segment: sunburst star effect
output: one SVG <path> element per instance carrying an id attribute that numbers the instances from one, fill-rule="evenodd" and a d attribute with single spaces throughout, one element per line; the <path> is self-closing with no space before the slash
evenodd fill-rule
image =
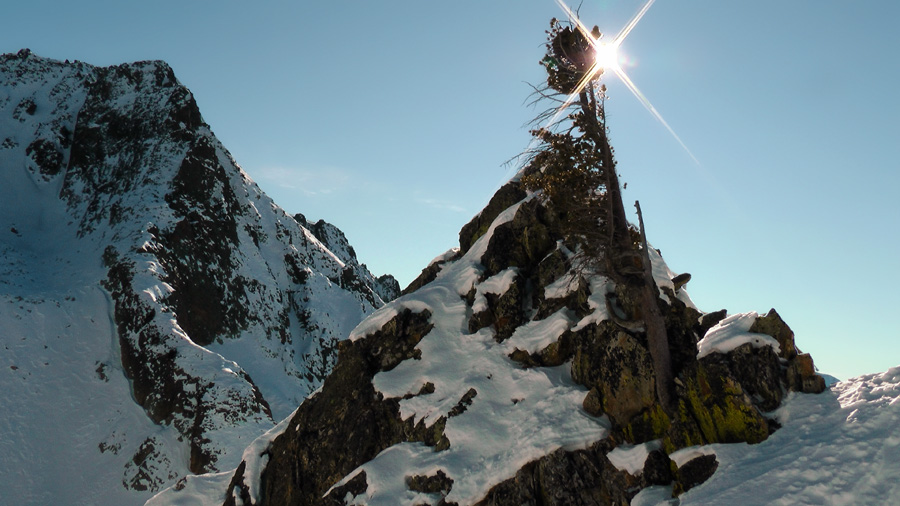
<path id="1" fill-rule="evenodd" d="M 594 37 L 591 32 L 563 0 L 556 0 L 556 2 L 574 24 L 592 44 L 597 52 L 605 54 L 602 58 L 598 58 L 572 93 L 567 98 L 547 124 L 555 123 L 566 109 L 586 86 L 606 70 L 611 70 L 647 110 L 674 138 L 696 164 L 700 167 L 700 163 L 687 146 L 653 105 L 627 75 L 616 60 L 618 49 L 627 37 L 653 4 L 656 0 L 648 0 L 637 13 L 622 29 L 616 36 L 611 43 L 607 44 Z"/>

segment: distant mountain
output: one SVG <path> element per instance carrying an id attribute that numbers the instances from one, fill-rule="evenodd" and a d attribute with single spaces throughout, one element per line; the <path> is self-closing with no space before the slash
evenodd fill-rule
<path id="1" fill-rule="evenodd" d="M 828 389 L 809 356 L 796 349 L 793 332 L 777 313 L 703 313 L 694 306 L 683 285 L 691 277 L 672 273 L 656 250 L 648 250 L 658 291 L 656 302 L 664 315 L 675 376 L 674 405 L 668 410 L 657 402 L 655 376 L 641 315 L 645 309 L 628 288 L 580 262 L 571 237 L 564 237 L 553 201 L 527 192 L 512 181 L 460 232 L 460 247 L 436 258 L 398 299 L 369 316 L 339 346 L 338 363 L 321 388 L 271 431 L 248 446 L 235 472 L 193 477 L 151 499 L 147 505 L 414 504 L 450 505 L 691 504 L 853 503 L 886 504 L 899 497 L 900 460 L 890 458 L 900 440 L 900 374 L 896 370 L 839 383 Z"/>
<path id="2" fill-rule="evenodd" d="M 398 284 L 390 275 L 376 279 L 358 260 L 340 229 L 321 221 L 313 225 L 287 215 L 244 173 L 203 120 L 192 95 L 165 63 L 152 61 L 104 67 L 45 59 L 25 50 L 0 56 L 0 343 L 3 347 L 0 387 L 0 484 L 5 498 L 20 504 L 137 504 L 190 473 L 234 469 L 245 446 L 291 412 L 320 385 L 335 364 L 338 344 L 363 318 L 400 293 Z"/>

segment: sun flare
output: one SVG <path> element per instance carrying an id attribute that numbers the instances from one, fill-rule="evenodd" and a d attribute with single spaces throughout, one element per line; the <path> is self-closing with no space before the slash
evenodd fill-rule
<path id="1" fill-rule="evenodd" d="M 618 48 L 656 0 L 647 0 L 639 11 L 616 36 L 611 43 L 601 43 L 597 37 L 584 24 L 579 18 L 577 14 L 570 9 L 564 0 L 556 0 L 556 2 L 568 16 L 570 20 L 594 45 L 595 53 L 595 61 L 589 70 L 578 84 L 575 91 L 570 94 L 551 119 L 549 123 L 555 122 L 563 113 L 566 108 L 574 101 L 577 94 L 604 70 L 612 71 L 637 99 L 674 138 L 699 167 L 701 164 L 667 122 L 627 75 L 625 71 L 619 64 Z"/>
<path id="2" fill-rule="evenodd" d="M 608 70 L 617 71 L 619 68 L 619 57 L 616 44 L 598 43 L 595 46 L 595 59 L 596 65 L 600 68 Z"/>

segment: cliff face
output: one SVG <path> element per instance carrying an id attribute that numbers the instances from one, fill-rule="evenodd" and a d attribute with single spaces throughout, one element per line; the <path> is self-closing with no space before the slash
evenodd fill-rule
<path id="1" fill-rule="evenodd" d="M 107 496 L 82 484 L 76 488 L 102 502 L 137 501 L 186 474 L 234 468 L 244 446 L 290 412 L 321 383 L 336 362 L 337 344 L 359 321 L 399 291 L 392 277 L 375 278 L 356 258 L 341 231 L 326 223 L 318 235 L 279 208 L 248 178 L 204 122 L 192 94 L 163 62 L 141 62 L 104 68 L 45 59 L 26 51 L 0 56 L 0 229 L 3 340 L 10 362 L 1 379 L 5 409 L 22 411 L 0 433 L 10 448 L 30 436 L 29 419 L 41 419 L 45 431 L 64 430 L 67 422 L 84 425 L 72 458 L 97 463 L 111 477 L 93 480 L 110 488 Z M 3 457 L 3 486 L 33 498 L 40 480 L 42 451 L 49 457 L 55 435 L 45 433 L 46 443 L 34 443 L 37 457 Z M 60 383 L 62 401 L 55 407 L 46 382 Z M 70 502 L 71 497 L 50 494 L 49 502 Z M 41 363 L 40 372 L 25 365 Z"/>
<path id="2" fill-rule="evenodd" d="M 339 347 L 338 363 L 320 391 L 306 400 L 289 420 L 249 448 L 227 487 L 225 504 L 626 504 L 644 488 L 665 484 L 677 495 L 708 479 L 717 468 L 716 456 L 699 453 L 687 459 L 679 449 L 712 443 L 761 442 L 780 426 L 770 415 L 789 391 L 821 392 L 825 381 L 815 374 L 810 357 L 797 352 L 792 333 L 774 310 L 762 318 L 754 312 L 727 316 L 725 311 L 705 314 L 695 308 L 683 286 L 689 276 L 675 276 L 656 251 L 649 251 L 658 291 L 656 303 L 664 316 L 675 379 L 673 406 L 666 408 L 657 403 L 656 382 L 638 297 L 600 272 L 586 268 L 563 237 L 554 205 L 510 182 L 460 234 L 461 248 L 440 257 L 399 298 L 361 323 Z"/>

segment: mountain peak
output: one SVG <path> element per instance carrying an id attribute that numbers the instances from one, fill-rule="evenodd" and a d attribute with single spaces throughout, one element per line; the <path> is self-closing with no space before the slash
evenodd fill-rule
<path id="1" fill-rule="evenodd" d="M 35 384 L 63 384 L 55 390 L 83 408 L 69 406 L 71 422 L 89 427 L 72 446 L 100 450 L 72 456 L 79 462 L 96 462 L 98 490 L 74 483 L 69 491 L 53 488 L 41 502 L 71 502 L 132 503 L 188 474 L 234 467 L 244 443 L 267 431 L 319 386 L 335 363 L 337 342 L 391 295 L 388 281 L 376 279 L 356 258 L 340 229 L 323 225 L 336 252 L 277 206 L 243 172 L 204 121 L 193 96 L 164 61 L 145 61 L 105 67 L 46 59 L 25 50 L 0 56 L 0 163 L 4 184 L 0 191 L 0 285 L 4 286 L 0 326 L 8 330 L 2 344 L 25 343 L 10 352 L 12 381 L 29 381 L 37 372 L 24 366 L 38 355 L 65 366 L 43 370 Z M 0 434 L 22 434 L 21 420 L 41 418 L 48 433 L 66 432 L 49 394 L 18 383 L 1 397 L 4 407 L 30 415 L 2 422 Z M 19 476 L 12 468 L 24 469 L 30 480 L 2 484 L 17 497 L 31 497 L 48 471 L 40 465 L 54 450 L 53 445 L 36 446 L 34 459 L 2 458 L 2 477 Z"/>

